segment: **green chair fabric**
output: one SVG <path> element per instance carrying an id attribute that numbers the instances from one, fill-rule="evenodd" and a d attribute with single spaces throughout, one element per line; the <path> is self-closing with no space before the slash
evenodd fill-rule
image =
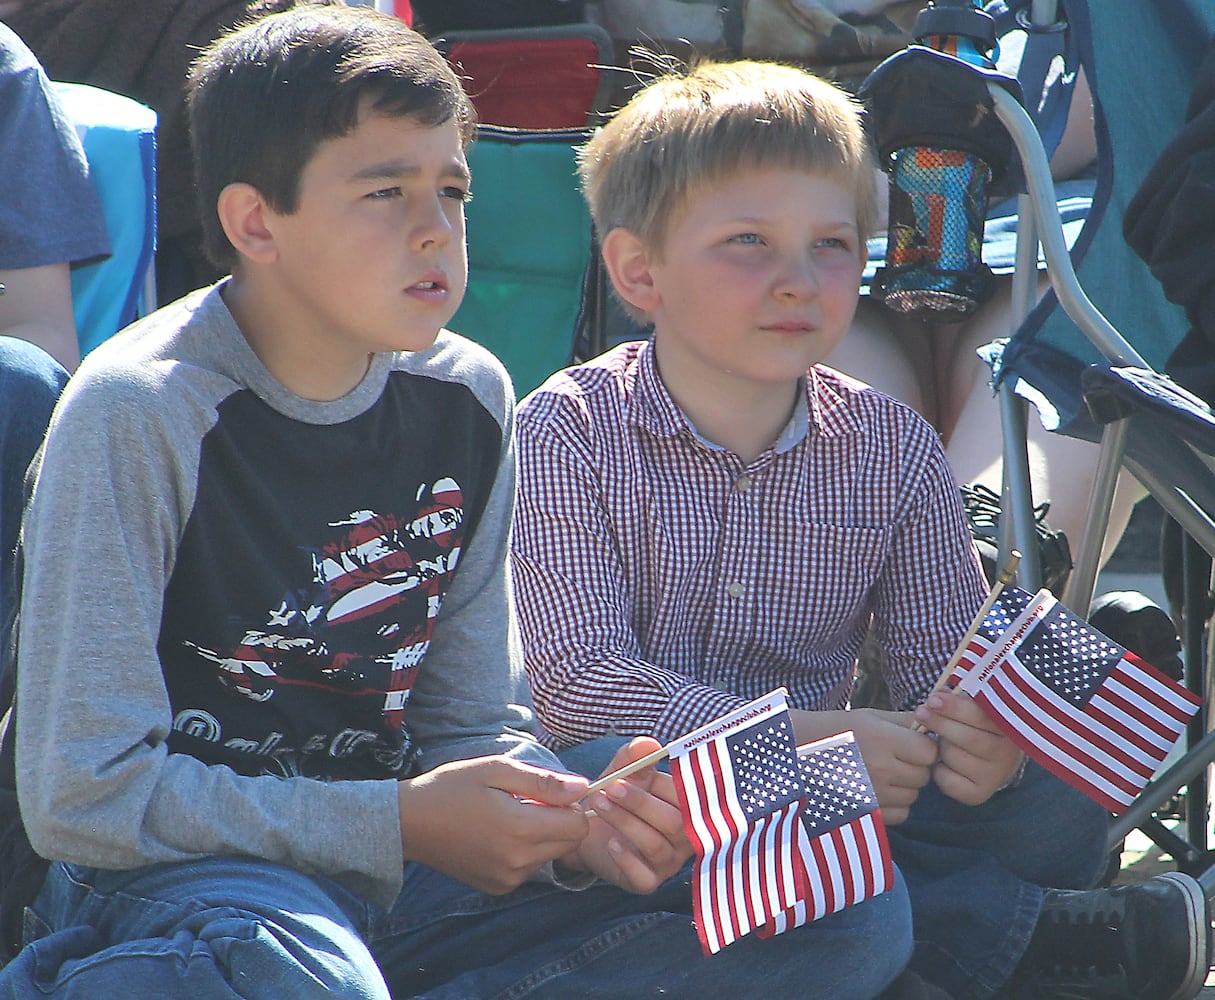
<path id="1" fill-rule="evenodd" d="M 548 375 L 571 363 L 582 308 L 584 279 L 592 252 L 591 220 L 577 185 L 574 150 L 590 135 L 589 131 L 529 131 L 482 125 L 468 151 L 473 197 L 467 208 L 470 282 L 465 299 L 449 328 L 489 348 L 505 363 L 520 397 L 539 385 Z"/>

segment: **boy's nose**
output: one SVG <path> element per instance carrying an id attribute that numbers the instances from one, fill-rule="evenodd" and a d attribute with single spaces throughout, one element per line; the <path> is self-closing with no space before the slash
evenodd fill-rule
<path id="1" fill-rule="evenodd" d="M 452 237 L 454 229 L 452 222 L 448 218 L 440 202 L 436 198 L 433 203 L 419 209 L 419 216 L 415 219 L 411 234 L 411 241 L 416 249 L 423 249 L 435 245 L 445 245 Z"/>
<path id="2" fill-rule="evenodd" d="M 779 275 L 776 291 L 781 297 L 794 298 L 808 297 L 817 293 L 819 286 L 816 268 L 812 259 L 808 257 L 799 256 L 787 259 Z"/>

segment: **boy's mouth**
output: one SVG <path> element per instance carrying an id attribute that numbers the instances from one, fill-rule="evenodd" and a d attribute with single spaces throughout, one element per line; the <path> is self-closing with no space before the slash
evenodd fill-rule
<path id="1" fill-rule="evenodd" d="M 425 293 L 430 293 L 443 292 L 447 290 L 447 282 L 445 276 L 438 274 L 431 274 L 408 287 L 407 291 L 413 291 Z"/>

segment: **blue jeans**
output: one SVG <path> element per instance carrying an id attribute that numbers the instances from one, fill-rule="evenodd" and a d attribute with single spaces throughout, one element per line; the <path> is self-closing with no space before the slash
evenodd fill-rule
<path id="1" fill-rule="evenodd" d="M 892 854 L 905 876 L 912 904 L 916 946 L 910 968 L 956 997 L 979 1000 L 990 996 L 1007 981 L 1028 945 L 1041 908 L 1045 888 L 1090 888 L 1105 868 L 1108 815 L 1101 807 L 1031 762 L 1019 787 L 998 793 L 980 807 L 965 806 L 941 794 L 934 784 L 924 789 L 905 823 L 889 828 Z"/>
<path id="2" fill-rule="evenodd" d="M 53 408 L 68 377 L 67 371 L 47 353 L 29 342 L 0 336 L 0 627 L 6 626 L 13 611 L 13 559 L 24 502 L 24 477 L 29 464 L 41 443 Z"/>
<path id="3" fill-rule="evenodd" d="M 984 1000 L 1005 984 L 1029 944 L 1046 888 L 1089 888 L 1105 868 L 1108 815 L 1100 806 L 1031 762 L 1019 786 L 1000 792 L 979 807 L 966 806 L 947 797 L 932 784 L 923 789 L 906 822 L 888 828 L 892 855 L 906 882 L 912 906 L 915 947 L 910 969 L 960 1000 Z M 587 775 L 601 771 L 624 740 L 608 736 L 561 752 L 566 765 Z"/>
<path id="4" fill-rule="evenodd" d="M 501 897 L 482 894 L 426 866 L 406 864 L 403 890 L 388 913 L 368 904 L 329 880 L 248 859 L 215 858 L 117 873 L 55 863 L 27 919 L 27 946 L 0 974 L 0 998 L 187 998 L 194 1000 L 424 997 L 433 1000 L 508 998 L 697 998 L 707 995 L 868 1000 L 881 992 L 907 963 L 912 949 L 910 907 L 901 878 L 891 891 L 822 920 L 764 941 L 750 935 L 706 959 L 691 921 L 690 865 L 651 895 L 638 896 L 601 883 L 578 893 L 535 882 Z"/>

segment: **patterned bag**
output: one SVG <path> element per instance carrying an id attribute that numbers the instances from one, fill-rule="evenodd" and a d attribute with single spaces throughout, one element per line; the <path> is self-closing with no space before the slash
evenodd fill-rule
<path id="1" fill-rule="evenodd" d="M 852 89 L 883 59 L 902 49 L 912 41 L 911 28 L 926 0 L 746 0 L 743 7 L 742 54 L 748 57 L 793 61 Z"/>

